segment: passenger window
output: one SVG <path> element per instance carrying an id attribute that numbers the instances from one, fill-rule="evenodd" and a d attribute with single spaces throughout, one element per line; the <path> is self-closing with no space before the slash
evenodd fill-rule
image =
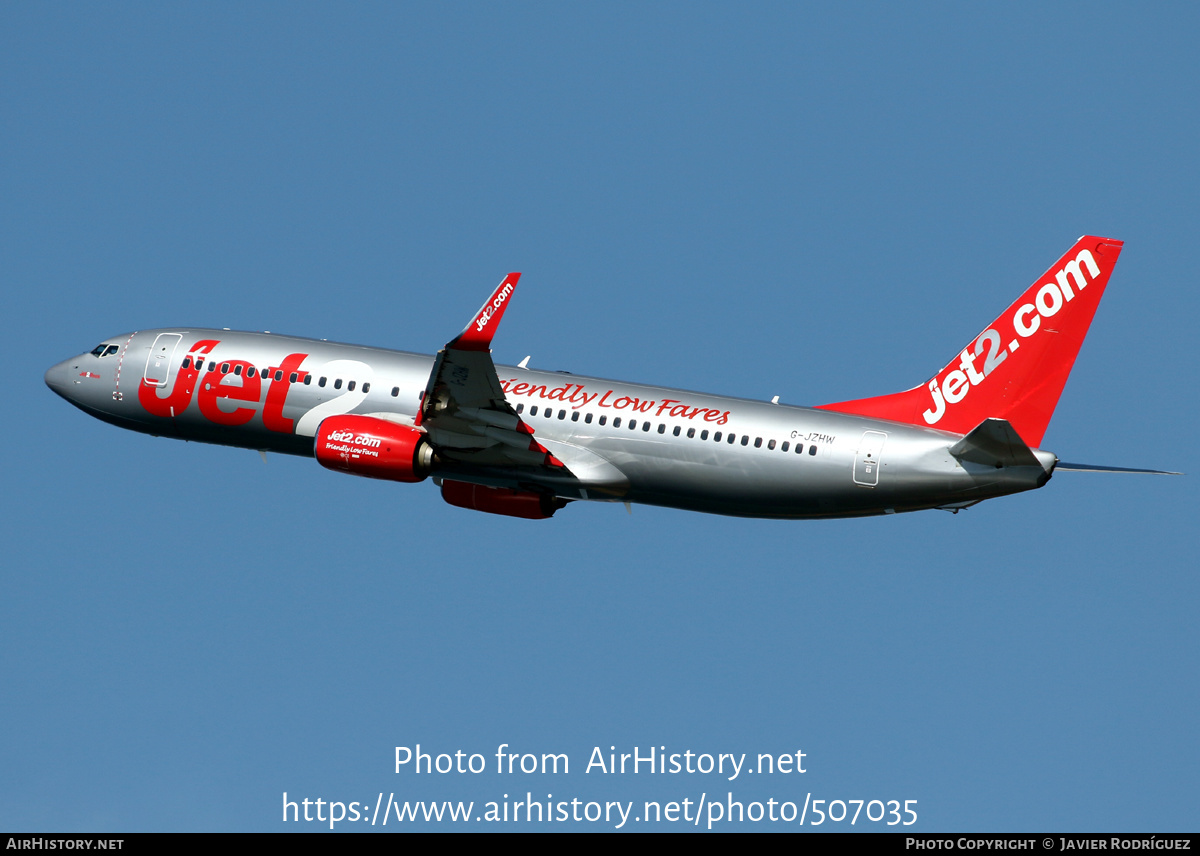
<path id="1" fill-rule="evenodd" d="M 795 449 L 795 454 L 802 454 L 803 450 L 803 444 L 797 442 Z"/>
<path id="2" fill-rule="evenodd" d="M 808 454 L 811 456 L 815 456 L 817 453 L 817 445 L 810 445 Z"/>
<path id="3" fill-rule="evenodd" d="M 774 450 L 776 446 L 776 442 L 774 439 L 770 439 L 768 443 L 768 449 L 770 450 Z"/>
<path id="4" fill-rule="evenodd" d="M 679 426 L 675 426 L 673 430 L 673 435 L 677 437 L 680 436 L 681 431 L 681 427 Z"/>
<path id="5" fill-rule="evenodd" d="M 717 431 L 719 432 L 715 432 L 713 436 L 714 442 L 721 442 L 722 438 L 722 432 Z"/>
<path id="6" fill-rule="evenodd" d="M 560 421 L 565 419 L 566 413 L 566 411 L 560 409 L 558 413 L 558 418 Z"/>
<path id="7" fill-rule="evenodd" d="M 215 362 L 209 362 L 208 365 L 208 372 L 213 372 L 216 370 L 216 366 Z"/>
<path id="8" fill-rule="evenodd" d="M 354 391 L 356 385 L 356 381 L 350 379 L 347 386 L 348 391 Z"/>
<path id="9" fill-rule="evenodd" d="M 631 419 L 629 423 L 629 427 L 631 431 L 636 429 L 638 424 L 636 420 Z"/>
<path id="10" fill-rule="evenodd" d="M 312 377 L 310 373 L 305 373 L 303 380 L 303 385 L 311 385 L 311 381 Z"/>
<path id="11" fill-rule="evenodd" d="M 781 445 L 781 451 L 784 452 L 790 451 L 789 450 L 790 441 L 784 441 Z"/>
<path id="12" fill-rule="evenodd" d="M 365 394 L 369 393 L 371 384 L 368 382 L 363 384 L 362 392 Z"/>
<path id="13" fill-rule="evenodd" d="M 342 384 L 342 379 L 338 378 L 339 379 L 335 379 L 334 385 L 334 389 L 340 389 Z"/>
<path id="14" fill-rule="evenodd" d="M 748 445 L 749 438 L 748 435 L 743 435 L 741 439 L 741 445 L 746 446 Z"/>
<path id="15" fill-rule="evenodd" d="M 318 387 L 323 388 L 326 386 L 327 378 L 323 376 L 318 380 Z"/>
<path id="16" fill-rule="evenodd" d="M 222 363 L 220 369 L 220 374 L 227 374 L 230 368 L 229 363 Z"/>
<path id="17" fill-rule="evenodd" d="M 704 429 L 706 430 L 702 430 L 700 437 L 703 440 L 707 440 L 709 435 L 708 430 Z M 694 429 L 690 429 L 690 432 L 695 430 Z M 691 433 L 688 434 L 691 436 Z"/>
<path id="18" fill-rule="evenodd" d="M 727 435 L 727 442 L 730 444 L 734 444 L 736 440 L 736 434 L 732 433 Z"/>
<path id="19" fill-rule="evenodd" d="M 517 414 L 522 414 L 524 410 L 524 403 L 520 403 L 516 406 L 515 410 Z"/>
<path id="20" fill-rule="evenodd" d="M 690 439 L 695 437 L 695 428 L 690 426 L 687 433 L 687 437 Z"/>
<path id="21" fill-rule="evenodd" d="M 185 357 L 181 365 L 181 369 L 186 369 L 190 368 L 191 364 L 191 357 Z"/>
<path id="22" fill-rule="evenodd" d="M 615 417 L 613 421 L 613 428 L 621 428 L 621 417 Z"/>
<path id="23" fill-rule="evenodd" d="M 246 377 L 252 378 L 256 376 L 256 367 L 251 366 L 246 369 Z"/>
<path id="24" fill-rule="evenodd" d="M 571 415 L 571 421 L 575 422 L 579 422 L 579 411 L 573 411 Z"/>
<path id="25" fill-rule="evenodd" d="M 761 448 L 762 444 L 762 438 L 760 437 L 755 439 L 754 444 L 754 448 Z"/>
<path id="26" fill-rule="evenodd" d="M 593 413 L 586 413 L 584 419 L 585 423 L 590 424 L 593 418 Z"/>
<path id="27" fill-rule="evenodd" d="M 290 383 L 296 383 L 298 380 L 298 373 L 292 372 L 290 375 Z"/>
<path id="28" fill-rule="evenodd" d="M 243 366 L 239 364 L 234 366 L 234 374 L 238 376 L 242 376 Z"/>
<path id="29" fill-rule="evenodd" d="M 603 426 L 606 424 L 607 420 L 607 416 L 605 415 L 601 415 L 599 419 L 599 425 Z"/>
<path id="30" fill-rule="evenodd" d="M 538 416 L 538 405 L 533 405 L 530 410 L 531 416 Z"/>
<path id="31" fill-rule="evenodd" d="M 398 386 L 392 388 L 391 395 L 393 397 L 398 397 L 400 391 Z"/>
<path id="32" fill-rule="evenodd" d="M 274 381 L 281 381 L 283 377 L 283 374 L 281 370 L 276 370 L 274 376 Z"/>
<path id="33" fill-rule="evenodd" d="M 544 407 L 544 416 L 547 418 L 552 418 L 554 414 L 553 407 Z"/>

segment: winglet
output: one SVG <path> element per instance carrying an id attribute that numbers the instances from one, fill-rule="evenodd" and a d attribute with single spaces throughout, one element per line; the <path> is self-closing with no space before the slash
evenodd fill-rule
<path id="1" fill-rule="evenodd" d="M 505 278 L 460 335 L 447 344 L 447 348 L 470 351 L 488 351 L 495 331 L 502 317 L 510 297 L 521 275 L 519 272 L 512 272 Z"/>

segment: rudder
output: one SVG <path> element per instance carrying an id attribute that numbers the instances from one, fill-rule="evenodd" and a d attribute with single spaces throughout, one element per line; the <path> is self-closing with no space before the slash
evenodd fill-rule
<path id="1" fill-rule="evenodd" d="M 1039 446 L 1123 245 L 1123 241 L 1085 235 L 928 383 L 900 393 L 818 406 L 822 409 L 931 427 L 965 435 L 987 418 L 1007 419 L 1030 448 Z"/>

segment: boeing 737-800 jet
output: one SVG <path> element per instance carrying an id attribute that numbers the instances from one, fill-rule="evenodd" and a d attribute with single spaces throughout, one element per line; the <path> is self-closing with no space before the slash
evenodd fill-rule
<path id="1" fill-rule="evenodd" d="M 261 333 L 175 328 L 124 333 L 48 370 L 44 380 L 57 394 L 98 419 L 143 433 L 312 457 L 331 470 L 375 478 L 417 483 L 432 475 L 446 501 L 458 507 L 528 518 L 548 518 L 571 500 L 638 502 L 721 514 L 775 518 L 849 517 L 936 508 L 958 510 L 983 500 L 1043 486 L 1057 468 L 1097 469 L 1063 464 L 1039 445 L 1119 254 L 1123 242 L 1086 235 L 928 382 L 905 392 L 808 408 L 762 402 L 494 364 L 489 346 L 521 275 L 507 276 L 466 328 L 434 356 Z"/>

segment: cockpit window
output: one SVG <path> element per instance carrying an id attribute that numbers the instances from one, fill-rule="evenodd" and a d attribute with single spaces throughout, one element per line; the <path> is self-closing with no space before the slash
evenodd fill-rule
<path id="1" fill-rule="evenodd" d="M 119 346 L 115 344 L 100 344 L 90 352 L 92 356 L 101 357 L 106 357 L 117 353 L 119 349 Z"/>

